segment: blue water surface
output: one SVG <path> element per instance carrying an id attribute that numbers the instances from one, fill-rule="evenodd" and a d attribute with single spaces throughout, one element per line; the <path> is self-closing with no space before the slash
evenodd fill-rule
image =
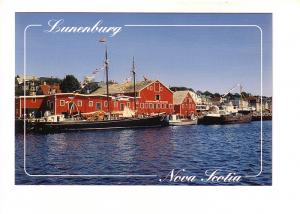
<path id="1" fill-rule="evenodd" d="M 26 174 L 24 170 L 24 134 L 16 134 L 16 170 L 15 184 L 95 184 L 108 185 L 112 184 L 133 185 L 272 185 L 272 121 L 263 121 L 262 164 L 262 170 L 261 174 L 261 121 L 244 124 L 220 125 L 202 125 L 138 129 L 111 130 L 52 134 L 45 135 L 39 134 L 26 134 Z M 216 182 L 204 182 L 199 178 L 205 178 L 205 170 L 212 171 L 216 169 L 225 174 L 232 172 L 243 177 L 238 183 Z M 172 169 L 179 170 L 184 168 L 187 175 L 193 175 L 197 177 L 195 182 L 174 183 L 167 180 L 160 183 L 159 179 L 168 175 Z M 82 177 L 70 177 L 64 175 L 89 175 Z M 93 175 L 104 175 L 104 177 L 93 177 Z M 46 175 L 61 175 L 50 177 Z"/>

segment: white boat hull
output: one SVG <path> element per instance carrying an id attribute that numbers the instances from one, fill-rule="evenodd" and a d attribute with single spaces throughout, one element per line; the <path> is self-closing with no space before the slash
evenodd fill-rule
<path id="1" fill-rule="evenodd" d="M 197 119 L 192 120 L 186 119 L 187 120 L 175 121 L 169 121 L 169 125 L 172 126 L 178 126 L 193 125 L 197 125 Z"/>

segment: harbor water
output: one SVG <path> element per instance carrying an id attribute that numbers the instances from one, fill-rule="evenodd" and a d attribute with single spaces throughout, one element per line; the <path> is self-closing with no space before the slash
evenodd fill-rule
<path id="1" fill-rule="evenodd" d="M 79 132 L 52 134 L 26 134 L 24 143 L 24 134 L 16 134 L 15 148 L 16 152 L 16 159 L 15 184 L 37 184 L 52 185 L 56 184 L 99 185 L 209 185 L 272 185 L 272 121 L 262 121 L 262 137 L 261 133 L 261 121 L 254 121 L 250 123 L 225 125 L 203 125 L 163 127 L 159 128 L 112 130 Z M 216 169 L 220 172 L 233 172 L 241 177 L 240 181 L 235 183 L 221 182 L 204 182 L 197 178 L 195 182 L 162 182 L 158 180 L 167 176 L 173 170 L 184 169 L 186 174 L 192 175 L 198 178 L 205 177 L 205 172 Z M 26 146 L 25 153 L 26 160 L 25 164 L 27 175 L 24 170 L 24 145 Z M 262 165 L 262 172 L 259 173 Z"/>

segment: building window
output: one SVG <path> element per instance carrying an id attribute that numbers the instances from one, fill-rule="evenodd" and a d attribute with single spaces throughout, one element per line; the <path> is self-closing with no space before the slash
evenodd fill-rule
<path id="1" fill-rule="evenodd" d="M 120 110 L 123 111 L 125 106 L 124 103 L 121 103 L 120 106 Z"/>
<path id="2" fill-rule="evenodd" d="M 145 108 L 148 109 L 148 103 L 145 103 Z"/>
<path id="3" fill-rule="evenodd" d="M 93 101 L 89 101 L 88 105 L 89 107 L 93 107 Z"/>
<path id="4" fill-rule="evenodd" d="M 130 102 L 127 102 L 127 107 L 130 108 Z"/>
<path id="5" fill-rule="evenodd" d="M 150 110 L 151 109 L 153 109 L 153 104 L 151 102 L 149 105 Z"/>
<path id="6" fill-rule="evenodd" d="M 81 107 L 82 106 L 82 102 L 83 101 L 79 100 L 77 102 L 78 107 Z"/>
<path id="7" fill-rule="evenodd" d="M 155 100 L 160 100 L 160 95 L 155 95 Z"/>
<path id="8" fill-rule="evenodd" d="M 35 103 L 36 103 L 36 98 L 32 98 L 32 102 Z"/>
<path id="9" fill-rule="evenodd" d="M 47 106 L 50 107 L 50 100 L 47 101 Z"/>
<path id="10" fill-rule="evenodd" d="M 172 109 L 172 104 L 169 104 L 169 108 Z"/>
<path id="11" fill-rule="evenodd" d="M 150 90 L 152 91 L 153 90 L 153 86 L 150 86 Z"/>
<path id="12" fill-rule="evenodd" d="M 163 87 L 160 87 L 160 91 L 163 91 Z"/>
<path id="13" fill-rule="evenodd" d="M 160 104 L 157 104 L 156 107 L 158 110 L 160 108 Z"/>
<path id="14" fill-rule="evenodd" d="M 101 103 L 100 102 L 96 102 L 96 110 L 101 110 Z"/>
<path id="15" fill-rule="evenodd" d="M 65 100 L 60 100 L 60 106 L 65 106 Z"/>
<path id="16" fill-rule="evenodd" d="M 68 105 L 68 109 L 71 109 L 69 110 L 74 109 L 74 103 L 73 102 L 69 102 Z"/>
<path id="17" fill-rule="evenodd" d="M 104 107 L 108 107 L 108 102 L 106 100 L 104 103 Z"/>
<path id="18" fill-rule="evenodd" d="M 140 105 L 142 109 L 144 108 L 144 104 L 142 102 Z"/>

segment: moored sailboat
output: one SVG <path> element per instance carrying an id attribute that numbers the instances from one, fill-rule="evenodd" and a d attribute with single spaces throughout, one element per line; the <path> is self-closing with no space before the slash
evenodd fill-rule
<path id="1" fill-rule="evenodd" d="M 169 123 L 168 119 L 166 115 L 162 113 L 146 117 L 138 117 L 134 114 L 130 115 L 130 117 L 122 116 L 124 117 L 114 117 L 111 112 L 110 107 L 109 81 L 108 74 L 109 76 L 108 65 L 108 51 L 106 45 L 105 52 L 105 59 L 104 64 L 106 79 L 106 93 L 107 111 L 101 119 L 89 120 L 83 118 L 79 111 L 77 117 L 65 118 L 64 115 L 45 115 L 44 117 L 31 120 L 28 120 L 24 114 L 24 119 L 16 121 L 16 126 L 17 130 L 24 130 L 24 127 L 27 132 L 52 133 L 63 132 L 76 131 L 99 130 L 115 129 L 134 128 L 159 127 L 163 126 L 167 126 Z M 136 102 L 135 79 L 135 64 L 133 59 L 131 72 L 133 76 L 134 100 L 134 107 L 133 112 L 136 113 Z"/>

